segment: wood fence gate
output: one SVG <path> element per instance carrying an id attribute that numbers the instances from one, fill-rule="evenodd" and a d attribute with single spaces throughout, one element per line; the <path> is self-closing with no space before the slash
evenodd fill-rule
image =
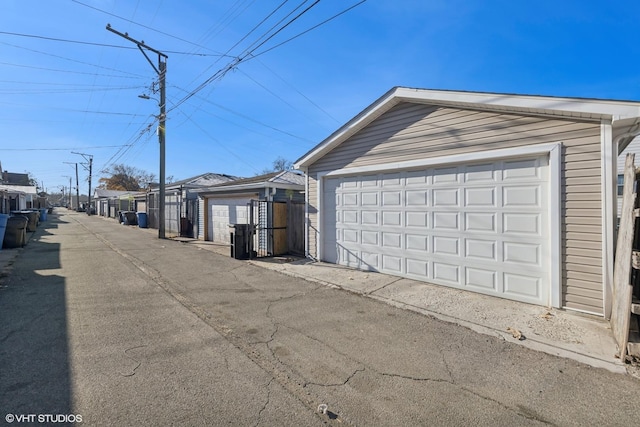
<path id="1" fill-rule="evenodd" d="M 267 257 L 287 254 L 304 255 L 304 202 L 296 202 L 290 201 L 282 202 L 255 200 L 251 200 L 249 207 L 249 221 L 251 237 L 249 243 L 249 257 Z"/>

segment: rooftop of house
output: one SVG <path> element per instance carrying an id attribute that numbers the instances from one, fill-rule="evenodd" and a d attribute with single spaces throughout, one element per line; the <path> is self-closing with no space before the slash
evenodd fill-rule
<path id="1" fill-rule="evenodd" d="M 30 182 L 29 175 L 24 173 L 14 173 L 3 171 L 2 174 L 2 183 L 9 185 L 16 185 L 31 186 Z"/>
<path id="2" fill-rule="evenodd" d="M 199 193 L 218 192 L 235 189 L 242 189 L 266 187 L 272 187 L 298 189 L 304 189 L 304 175 L 293 171 L 279 171 L 266 174 L 236 180 L 202 188 L 196 191 Z"/>

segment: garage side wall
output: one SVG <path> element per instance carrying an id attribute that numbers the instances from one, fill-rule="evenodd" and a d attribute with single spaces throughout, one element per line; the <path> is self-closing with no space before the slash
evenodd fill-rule
<path id="1" fill-rule="evenodd" d="M 318 174 L 353 167 L 368 166 L 413 160 L 549 143 L 562 143 L 563 149 L 561 165 L 562 193 L 561 199 L 562 261 L 562 306 L 597 314 L 603 314 L 601 200 L 600 123 L 581 122 L 429 106 L 420 104 L 402 103 L 390 110 L 309 167 L 309 229 L 308 234 L 309 254 L 316 258 L 319 236 L 318 211 Z"/>

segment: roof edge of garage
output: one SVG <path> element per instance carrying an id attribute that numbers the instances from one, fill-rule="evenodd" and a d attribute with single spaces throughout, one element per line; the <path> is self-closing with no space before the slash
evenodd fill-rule
<path id="1" fill-rule="evenodd" d="M 425 104 L 492 111 L 529 114 L 594 121 L 609 120 L 614 121 L 640 117 L 640 102 L 602 99 L 557 97 L 480 92 L 423 89 L 403 87 L 394 87 L 296 161 L 293 166 L 297 169 L 302 169 L 310 165 L 396 105 L 402 102 L 423 103 Z"/>

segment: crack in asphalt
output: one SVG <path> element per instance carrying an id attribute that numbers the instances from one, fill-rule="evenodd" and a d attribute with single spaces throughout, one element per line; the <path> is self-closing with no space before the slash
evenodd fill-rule
<path id="1" fill-rule="evenodd" d="M 366 371 L 366 367 L 362 367 L 357 369 L 352 373 L 341 383 L 330 384 L 326 384 L 310 382 L 305 382 L 304 387 L 310 386 L 329 387 L 341 387 L 347 385 L 351 379 L 353 379 L 358 373 Z"/>
<path id="2" fill-rule="evenodd" d="M 266 310 L 267 316 L 272 322 L 275 328 L 268 340 L 261 344 L 266 344 L 273 358 L 283 367 L 287 368 L 287 372 L 263 355 L 254 347 L 256 343 L 252 343 L 236 333 L 227 325 L 219 319 L 214 317 L 203 308 L 177 290 L 177 284 L 163 278 L 159 272 L 139 259 L 121 250 L 103 237 L 93 232 L 83 224 L 78 223 L 145 274 L 170 296 L 212 328 L 259 367 L 271 376 L 268 386 L 276 381 L 290 394 L 316 415 L 319 399 L 312 394 L 308 386 L 329 387 L 342 387 L 346 385 L 357 375 L 368 370 L 379 376 L 390 377 L 419 382 L 433 382 L 446 383 L 486 401 L 491 402 L 521 417 L 548 425 L 555 425 L 525 408 L 516 408 L 510 407 L 497 400 L 479 393 L 467 387 L 455 383 L 451 370 L 442 351 L 441 353 L 449 379 L 426 378 L 378 371 L 372 367 L 341 352 L 317 338 L 310 336 L 295 328 L 276 322 L 270 311 L 273 304 L 305 295 L 323 287 L 318 286 L 310 291 L 276 299 L 270 302 Z M 289 328 L 363 367 L 354 370 L 342 383 L 330 384 L 322 384 L 304 381 L 299 374 L 294 372 L 288 364 L 283 362 L 274 352 L 270 345 L 274 340 L 281 327 Z M 349 418 L 344 416 L 329 420 L 319 417 L 325 423 L 333 421 L 340 425 L 351 424 Z M 267 401 L 258 414 L 258 419 L 270 402 L 270 390 L 267 396 Z M 239 281 L 254 289 L 251 285 L 238 278 Z M 242 267 L 238 267 L 231 270 L 232 274 L 237 277 L 233 272 Z"/>
<path id="3" fill-rule="evenodd" d="M 303 380 L 294 378 L 293 372 L 285 372 L 256 349 L 253 344 L 234 332 L 231 328 L 219 319 L 215 318 L 202 307 L 192 301 L 178 290 L 177 284 L 163 278 L 159 272 L 142 261 L 120 249 L 104 237 L 92 232 L 88 227 L 76 220 L 82 227 L 95 236 L 115 252 L 131 263 L 146 275 L 166 293 L 208 325 L 271 377 L 271 381 L 275 380 L 293 397 L 323 421 L 327 422 L 325 418 L 320 417 L 317 412 L 318 399 L 313 397 L 310 392 L 302 386 Z M 345 424 L 344 420 L 337 417 L 334 422 L 341 425 Z"/>
<path id="4" fill-rule="evenodd" d="M 263 406 L 260 410 L 257 415 L 257 419 L 255 425 L 257 427 L 260 423 L 261 418 L 262 414 L 266 409 L 270 402 L 271 396 L 271 385 L 274 380 L 275 379 L 271 378 L 270 379 L 266 386 L 267 392 L 266 402 L 265 402 Z"/>
<path id="5" fill-rule="evenodd" d="M 459 386 L 460 389 L 465 391 L 479 398 L 496 404 L 504 409 L 512 412 L 519 416 L 524 418 L 530 420 L 536 421 L 550 426 L 554 426 L 555 424 L 549 421 L 542 418 L 528 410 L 523 410 L 524 408 L 520 407 L 516 409 L 508 406 L 501 402 L 490 397 L 481 394 L 468 388 L 463 386 Z"/>

